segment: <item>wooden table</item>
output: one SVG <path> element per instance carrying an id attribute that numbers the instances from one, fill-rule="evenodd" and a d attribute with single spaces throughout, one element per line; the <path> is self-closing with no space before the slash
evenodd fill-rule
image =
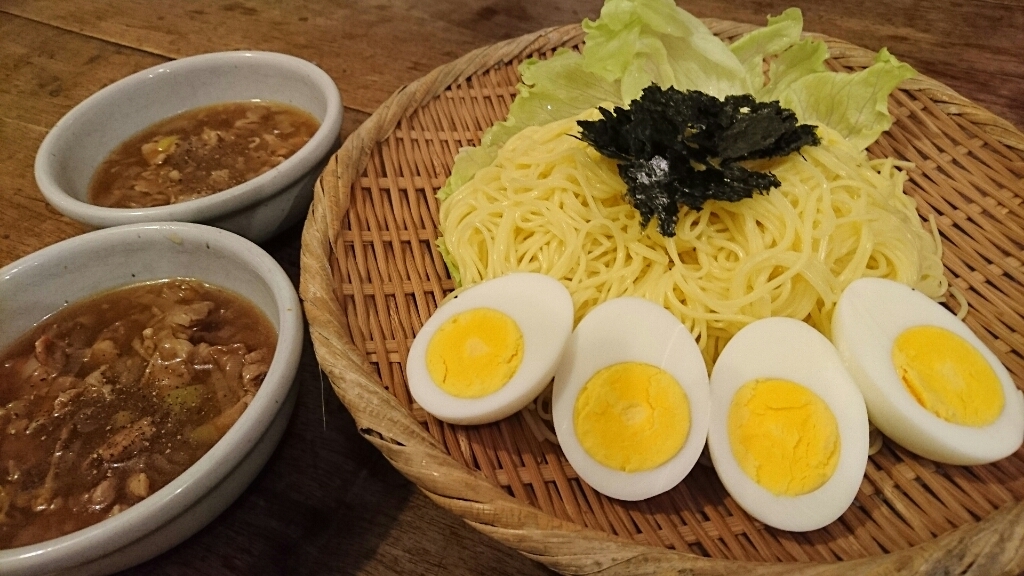
<path id="1" fill-rule="evenodd" d="M 445 0 L 350 0 L 345 2 L 229 0 L 223 2 L 118 0 L 0 0 L 0 266 L 86 229 L 54 212 L 43 200 L 33 178 L 33 155 L 48 129 L 73 106 L 102 87 L 136 71 L 174 58 L 227 49 L 255 49 L 285 52 L 316 62 L 338 82 L 345 104 L 343 137 L 355 130 L 392 91 L 472 49 L 545 27 L 597 17 L 601 1 Z M 233 506 L 200 533 L 168 553 L 127 572 L 133 574 L 506 574 L 527 575 L 548 573 L 543 567 L 479 534 L 426 499 L 357 434 L 351 418 L 330 391 L 308 342 L 299 375 L 300 401 L 281 445 L 262 473 Z M 1024 5 L 1018 0 L 889 0 L 883 3 L 866 0 L 807 0 L 802 3 L 806 30 L 824 33 L 876 50 L 886 45 L 896 56 L 1020 127 L 1024 127 Z M 696 15 L 756 23 L 792 4 L 784 0 L 739 3 L 722 0 L 697 0 L 684 6 Z M 264 245 L 298 283 L 300 226 Z"/>

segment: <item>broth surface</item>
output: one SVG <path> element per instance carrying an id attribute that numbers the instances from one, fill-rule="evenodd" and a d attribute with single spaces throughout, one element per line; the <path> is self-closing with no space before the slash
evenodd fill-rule
<path id="1" fill-rule="evenodd" d="M 266 375 L 276 346 L 277 332 L 261 310 L 237 294 L 193 280 L 175 279 L 125 287 L 66 307 L 43 322 L 4 351 L 0 360 L 0 549 L 12 548 L 51 539 L 80 529 L 125 510 L 170 482 L 207 452 L 248 407 Z"/>
<path id="2" fill-rule="evenodd" d="M 91 180 L 88 195 L 90 203 L 106 207 L 139 208 L 173 204 L 207 196 L 241 184 L 277 166 L 301 148 L 319 128 L 319 122 L 307 112 L 286 104 L 260 101 L 245 101 L 218 104 L 189 110 L 156 123 L 120 144 L 102 163 Z"/>

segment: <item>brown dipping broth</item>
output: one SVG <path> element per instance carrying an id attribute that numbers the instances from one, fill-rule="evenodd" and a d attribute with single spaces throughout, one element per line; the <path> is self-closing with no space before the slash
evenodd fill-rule
<path id="1" fill-rule="evenodd" d="M 68 534 L 121 512 L 166 485 L 204 455 L 240 416 L 257 392 L 267 372 L 276 347 L 277 331 L 259 308 L 238 294 L 191 279 L 174 279 L 121 288 L 66 307 L 22 337 L 0 355 L 0 550 L 28 545 Z"/>
<path id="2" fill-rule="evenodd" d="M 123 142 L 108 156 L 93 175 L 88 192 L 89 202 L 100 206 L 124 208 L 139 208 L 166 205 L 204 197 L 236 186 L 260 175 L 283 162 L 301 148 L 319 128 L 319 122 L 307 112 L 293 106 L 277 102 L 246 101 L 224 103 L 189 110 L 156 123 Z"/>

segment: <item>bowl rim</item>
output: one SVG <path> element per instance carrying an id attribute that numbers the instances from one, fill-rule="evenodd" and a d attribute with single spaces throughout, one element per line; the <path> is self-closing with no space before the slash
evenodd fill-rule
<path id="1" fill-rule="evenodd" d="M 37 569 L 49 571 L 65 569 L 84 564 L 126 547 L 150 534 L 187 510 L 229 475 L 251 451 L 261 436 L 251 432 L 266 430 L 283 404 L 290 390 L 294 387 L 304 339 L 304 322 L 300 302 L 293 283 L 278 263 L 263 249 L 239 235 L 209 225 L 181 222 L 132 223 L 98 230 L 61 241 L 26 256 L 0 269 L 0 281 L 51 261 L 60 262 L 65 253 L 99 249 L 131 238 L 133 242 L 200 241 L 253 266 L 264 278 L 278 308 L 278 341 L 269 371 L 261 387 L 246 410 L 220 440 L 196 462 L 166 485 L 121 513 L 71 533 L 34 544 L 0 551 L 0 561 L 5 573 L 32 573 Z"/>
<path id="2" fill-rule="evenodd" d="M 147 68 L 120 79 L 88 96 L 60 118 L 48 132 L 37 150 L 34 162 L 34 177 L 43 197 L 59 212 L 77 221 L 99 227 L 108 227 L 139 222 L 178 221 L 210 221 L 241 210 L 277 195 L 316 167 L 318 162 L 325 159 L 340 139 L 343 105 L 339 89 L 331 77 L 314 63 L 292 55 L 270 51 L 236 50 L 200 54 L 173 60 Z M 318 129 L 305 145 L 279 165 L 256 177 L 218 193 L 176 204 L 142 208 L 118 208 L 99 206 L 73 197 L 58 184 L 54 176 L 57 155 L 55 151 L 68 129 L 80 121 L 116 103 L 126 91 L 166 74 L 187 75 L 197 70 L 240 66 L 253 65 L 266 68 L 291 69 L 306 73 L 326 100 L 326 111 Z M 143 129 L 165 117 L 153 119 Z"/>

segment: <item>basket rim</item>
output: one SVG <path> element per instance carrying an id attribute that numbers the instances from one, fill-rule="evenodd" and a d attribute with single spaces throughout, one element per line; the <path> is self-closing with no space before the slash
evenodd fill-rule
<path id="1" fill-rule="evenodd" d="M 1008 504 L 973 524 L 965 525 L 909 549 L 842 562 L 771 563 L 708 558 L 679 551 L 648 546 L 553 517 L 511 496 L 480 473 L 455 462 L 385 387 L 363 354 L 353 344 L 343 305 L 336 297 L 331 259 L 340 246 L 341 221 L 349 205 L 352 185 L 365 168 L 372 149 L 387 137 L 407 113 L 419 108 L 448 88 L 480 72 L 529 54 L 580 43 L 584 34 L 578 23 L 541 30 L 475 50 L 398 89 L 346 141 L 328 163 L 317 182 L 302 236 L 300 263 L 300 293 L 316 355 L 335 392 L 356 421 L 358 431 L 429 498 L 476 529 L 561 573 L 644 574 L 666 573 L 721 574 L 725 570 L 747 570 L 753 575 L 782 574 L 886 574 L 976 570 L 986 574 L 1017 574 L 1024 566 L 1024 501 Z M 1024 152 L 1024 134 L 1009 123 L 928 76 L 920 75 L 899 85 L 902 90 L 922 92 L 946 114 L 960 116 L 1011 149 Z M 832 59 L 851 65 L 869 66 L 876 53 L 824 34 L 806 34 L 827 41 Z M 760 26 L 710 18 L 701 20 L 717 34 L 742 33 Z"/>

